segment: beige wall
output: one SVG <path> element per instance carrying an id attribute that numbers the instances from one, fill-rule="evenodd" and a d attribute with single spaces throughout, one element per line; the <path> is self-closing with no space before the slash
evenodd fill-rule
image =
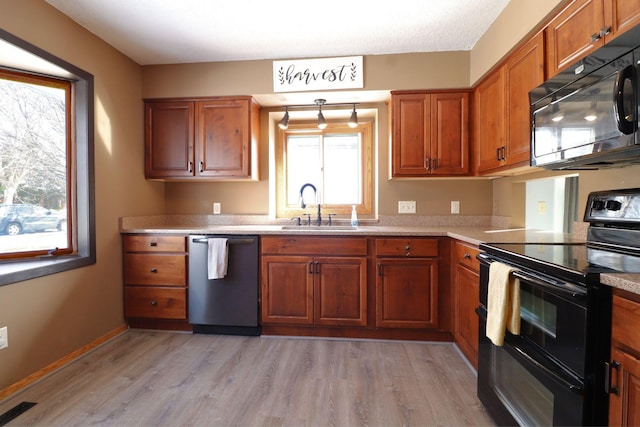
<path id="1" fill-rule="evenodd" d="M 0 390 L 10 385 L 124 324 L 122 309 L 122 269 L 120 237 L 118 231 L 118 218 L 122 216 L 154 214 L 164 211 L 163 184 L 144 181 L 143 170 L 141 76 L 140 67 L 91 34 L 87 32 L 41 0 L 0 0 L 0 27 L 21 38 L 93 74 L 95 78 L 96 133 L 95 138 L 96 222 L 97 264 L 87 267 L 0 287 L 0 326 L 8 326 L 9 348 L 0 351 Z"/>
<path id="2" fill-rule="evenodd" d="M 538 24 L 542 22 L 564 4 L 568 0 L 511 0 L 502 12 L 473 48 L 471 52 L 470 71 L 470 83 L 474 84 L 497 63 L 520 41 L 535 30 L 537 30 Z"/>

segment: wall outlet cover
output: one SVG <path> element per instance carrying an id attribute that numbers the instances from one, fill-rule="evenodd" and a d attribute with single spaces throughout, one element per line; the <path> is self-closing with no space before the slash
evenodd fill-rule
<path id="1" fill-rule="evenodd" d="M 214 202 L 213 205 L 213 214 L 215 215 L 219 215 L 221 212 L 221 204 L 216 202 Z"/>
<path id="2" fill-rule="evenodd" d="M 401 214 L 415 214 L 416 212 L 416 202 L 415 200 L 413 201 L 398 201 L 398 213 Z"/>
<path id="3" fill-rule="evenodd" d="M 460 202 L 458 201 L 451 201 L 451 214 L 459 214 L 460 212 Z"/>

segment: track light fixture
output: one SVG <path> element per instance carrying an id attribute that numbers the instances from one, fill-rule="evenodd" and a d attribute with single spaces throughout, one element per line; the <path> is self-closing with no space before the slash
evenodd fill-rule
<path id="1" fill-rule="evenodd" d="M 289 118 L 288 107 L 285 107 L 285 113 L 279 124 L 280 129 L 286 130 L 288 127 Z"/>
<path id="2" fill-rule="evenodd" d="M 325 99 L 314 99 L 314 104 L 318 107 L 317 122 L 317 127 L 324 130 L 327 126 L 327 122 L 322 112 L 322 106 L 339 107 L 352 106 L 352 110 L 348 124 L 350 127 L 354 128 L 358 126 L 358 121 L 356 107 L 357 103 L 337 103 L 327 104 Z M 289 118 L 289 109 L 306 109 L 312 105 L 290 105 L 285 107 L 285 113 L 279 123 L 279 127 L 284 130 L 288 128 Z"/>
<path id="3" fill-rule="evenodd" d="M 317 119 L 318 117 L 317 127 L 320 129 L 325 129 L 327 126 L 327 124 L 323 114 L 322 113 L 322 105 L 326 104 L 326 99 L 317 99 L 314 101 L 317 106 L 318 104 L 318 112 Z"/>

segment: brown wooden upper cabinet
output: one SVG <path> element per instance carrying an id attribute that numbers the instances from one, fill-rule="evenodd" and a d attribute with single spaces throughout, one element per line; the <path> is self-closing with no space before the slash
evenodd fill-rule
<path id="1" fill-rule="evenodd" d="M 416 177 L 465 175 L 470 172 L 469 161 L 469 139 L 468 134 L 469 112 L 469 91 L 438 92 L 416 91 L 391 91 L 391 115 L 392 177 Z"/>
<path id="2" fill-rule="evenodd" d="M 149 179 L 166 179 L 170 180 L 193 179 L 258 179 L 258 141 L 260 130 L 259 106 L 249 97 L 222 97 L 209 99 L 145 100 L 145 176 Z"/>
<path id="3" fill-rule="evenodd" d="M 544 67 L 544 34 L 540 32 L 515 51 L 501 66 L 486 77 L 476 88 L 474 95 L 474 108 L 476 171 L 480 174 L 489 174 L 517 167 L 529 166 L 530 155 L 530 124 L 529 91 L 543 83 L 545 78 Z"/>
<path id="4" fill-rule="evenodd" d="M 640 0 L 573 0 L 549 23 L 546 29 L 547 45 L 547 71 L 549 78 L 569 66 L 625 31 L 640 23 Z"/>

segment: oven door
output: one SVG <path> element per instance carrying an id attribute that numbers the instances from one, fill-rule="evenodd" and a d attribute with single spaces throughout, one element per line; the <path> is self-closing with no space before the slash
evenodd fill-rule
<path id="1" fill-rule="evenodd" d="M 486 327 L 486 310 L 481 306 L 477 311 L 480 319 L 479 363 L 478 370 L 478 396 L 498 425 L 536 425 L 540 426 L 565 425 L 582 425 L 584 420 L 585 402 L 583 382 L 571 373 L 544 356 L 539 350 L 520 337 L 511 335 L 506 337 L 503 347 L 494 346 L 485 335 Z"/>
<path id="2" fill-rule="evenodd" d="M 521 308 L 521 331 L 520 336 L 546 353 L 557 362 L 574 372 L 578 377 L 585 377 L 585 351 L 587 343 L 587 293 L 586 288 L 547 277 L 535 272 L 520 269 L 513 274 L 520 280 Z M 480 257 L 480 301 L 486 308 L 490 258 L 483 253 Z"/>

